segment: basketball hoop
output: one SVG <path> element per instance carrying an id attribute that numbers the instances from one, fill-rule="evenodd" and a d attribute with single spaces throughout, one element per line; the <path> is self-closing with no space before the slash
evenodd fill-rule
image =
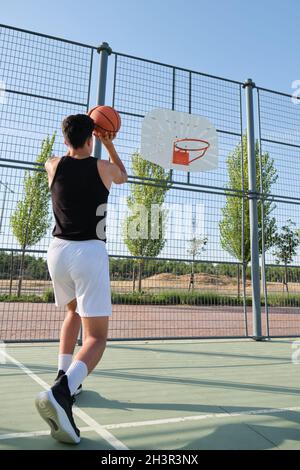
<path id="1" fill-rule="evenodd" d="M 215 170 L 218 166 L 218 134 L 216 128 L 210 120 L 203 116 L 162 108 L 155 108 L 148 112 L 142 121 L 141 138 L 141 146 L 140 150 L 142 158 L 148 161 L 159 165 L 163 168 L 167 170 L 173 169 L 182 172 L 193 173 L 211 171 Z"/>
<path id="2" fill-rule="evenodd" d="M 206 153 L 210 146 L 210 143 L 201 139 L 186 138 L 182 139 L 176 139 L 173 144 L 173 163 L 181 165 L 188 165 L 196 160 L 204 157 Z M 190 160 L 190 154 L 195 152 L 200 154 Z"/>

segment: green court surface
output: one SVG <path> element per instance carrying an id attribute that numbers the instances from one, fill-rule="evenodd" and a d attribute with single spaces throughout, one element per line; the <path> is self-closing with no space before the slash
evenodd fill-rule
<path id="1" fill-rule="evenodd" d="M 248 340 L 209 340 L 134 342 L 109 342 L 102 361 L 85 382 L 83 394 L 78 397 L 75 420 L 81 430 L 82 442 L 77 446 L 69 446 L 52 440 L 47 425 L 39 416 L 34 405 L 35 395 L 54 380 L 56 373 L 58 344 L 7 344 L 4 353 L 7 362 L 0 365 L 1 400 L 0 421 L 0 449 L 45 449 L 49 450 L 70 449 L 78 450 L 83 449 L 107 450 L 116 449 L 176 450 L 229 449 L 300 449 L 300 366 L 292 362 L 292 354 L 299 359 L 300 344 L 295 344 L 293 339 L 259 342 Z"/>

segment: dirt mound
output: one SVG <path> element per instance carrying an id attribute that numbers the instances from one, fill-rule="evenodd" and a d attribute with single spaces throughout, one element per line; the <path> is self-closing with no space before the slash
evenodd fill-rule
<path id="1" fill-rule="evenodd" d="M 230 277 L 211 274 L 201 273 L 197 273 L 194 275 L 195 283 L 203 284 L 216 285 L 227 285 L 231 284 L 236 281 Z M 190 276 L 191 275 L 188 274 L 180 276 L 181 280 L 185 282 L 189 282 Z"/>
<path id="2" fill-rule="evenodd" d="M 145 280 L 159 282 L 159 281 L 164 282 L 171 281 L 169 282 L 181 280 L 180 279 L 180 277 L 182 277 L 171 273 L 161 273 L 145 278 Z"/>
<path id="3" fill-rule="evenodd" d="M 201 273 L 196 273 L 194 277 L 195 283 L 213 285 L 230 285 L 236 282 L 236 280 L 227 276 L 223 276 L 211 274 Z M 177 284 L 180 283 L 184 284 L 188 284 L 190 279 L 190 274 L 178 275 L 170 273 L 161 273 L 148 277 L 143 280 L 147 282 L 164 283 L 173 283 Z"/>

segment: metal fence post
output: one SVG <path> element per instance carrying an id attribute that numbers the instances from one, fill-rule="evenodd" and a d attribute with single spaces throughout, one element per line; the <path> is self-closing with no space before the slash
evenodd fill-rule
<path id="1" fill-rule="evenodd" d="M 100 56 L 99 80 L 98 82 L 97 105 L 104 105 L 105 103 L 106 86 L 107 76 L 108 57 L 112 54 L 112 50 L 107 42 L 103 42 L 101 46 L 98 47 L 97 51 Z M 101 158 L 101 142 L 97 139 L 95 143 L 94 148 L 93 156 L 96 158 Z"/>
<path id="2" fill-rule="evenodd" d="M 253 331 L 253 335 L 254 339 L 258 340 L 262 339 L 261 316 L 260 282 L 259 253 L 258 220 L 257 198 L 256 177 L 256 164 L 255 141 L 254 122 L 253 99 L 253 89 L 256 85 L 250 78 L 243 84 L 246 91 L 246 106 L 247 128 L 247 141 L 248 163 L 249 195 L 250 234 L 251 254 L 251 270 L 252 292 Z"/>
<path id="3" fill-rule="evenodd" d="M 13 277 L 13 273 L 14 257 L 14 253 L 15 252 L 11 251 L 11 255 L 10 272 L 10 278 L 9 291 L 9 295 L 12 295 Z"/>
<path id="4" fill-rule="evenodd" d="M 262 244 L 261 269 L 262 284 L 262 288 L 264 295 L 265 304 L 266 326 L 266 334 L 268 338 L 270 337 L 269 320 L 269 315 L 268 296 L 266 274 L 265 249 L 265 200 L 263 197 L 261 204 L 261 222 Z M 261 118 L 260 99 L 259 90 L 257 90 L 258 119 L 259 131 L 259 157 L 260 179 L 260 193 L 264 195 L 264 169 L 262 163 L 262 150 L 261 127 Z"/>
<path id="5" fill-rule="evenodd" d="M 107 76 L 108 56 L 113 52 L 108 43 L 104 42 L 97 49 L 98 54 L 100 54 L 100 60 L 99 75 L 97 95 L 97 105 L 105 105 L 106 86 Z M 93 151 L 93 157 L 97 158 L 101 158 L 101 152 L 102 148 L 101 143 L 98 139 L 96 139 Z M 82 326 L 80 329 L 78 340 L 78 345 L 81 346 L 83 342 L 82 337 Z"/>

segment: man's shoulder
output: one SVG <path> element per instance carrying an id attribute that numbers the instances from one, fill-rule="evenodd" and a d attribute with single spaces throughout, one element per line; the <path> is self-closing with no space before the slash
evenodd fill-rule
<path id="1" fill-rule="evenodd" d="M 112 181 L 111 174 L 111 168 L 112 164 L 107 160 L 98 159 L 97 162 L 97 166 L 100 177 L 101 178 L 103 183 L 106 187 L 109 191 L 111 186 Z"/>
<path id="2" fill-rule="evenodd" d="M 99 171 L 105 174 L 110 174 L 111 170 L 112 164 L 110 161 L 101 159 L 97 159 L 97 163 L 98 169 Z"/>
<path id="3" fill-rule="evenodd" d="M 99 167 L 105 168 L 109 168 L 111 165 L 111 164 L 108 160 L 98 159 L 97 158 L 97 163 Z"/>
<path id="4" fill-rule="evenodd" d="M 60 157 L 55 156 L 51 156 L 46 160 L 45 164 L 45 168 L 46 168 L 55 164 L 62 158 Z"/>

